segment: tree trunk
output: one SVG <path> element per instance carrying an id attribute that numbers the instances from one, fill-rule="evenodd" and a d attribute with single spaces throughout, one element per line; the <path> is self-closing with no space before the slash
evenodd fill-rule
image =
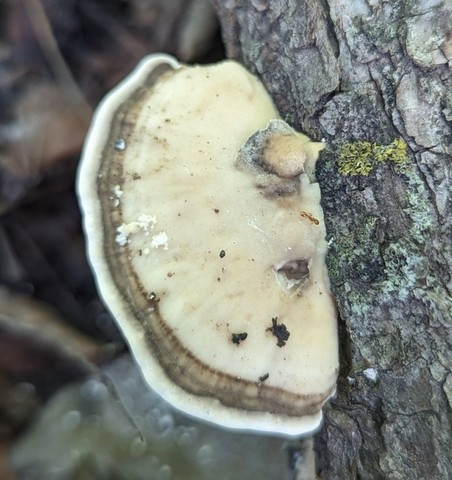
<path id="1" fill-rule="evenodd" d="M 390 2 L 353 0 L 215 0 L 228 56 L 242 62 L 263 80 L 285 120 L 317 140 L 324 138 L 329 146 L 321 157 L 317 175 L 321 187 L 327 230 L 331 245 L 328 258 L 329 273 L 340 316 L 341 369 L 336 398 L 326 406 L 324 427 L 316 439 L 318 469 L 324 479 L 452 479 L 452 207 L 451 203 L 452 76 L 451 0 L 395 0 Z"/>

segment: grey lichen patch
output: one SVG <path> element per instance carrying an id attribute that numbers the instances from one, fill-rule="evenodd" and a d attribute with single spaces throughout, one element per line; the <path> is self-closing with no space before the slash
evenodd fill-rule
<path id="1" fill-rule="evenodd" d="M 406 196 L 409 207 L 406 211 L 410 216 L 412 223 L 410 230 L 410 234 L 411 238 L 420 244 L 424 244 L 426 237 L 431 230 L 434 224 L 432 207 L 428 198 L 428 192 L 425 185 L 421 179 L 413 166 L 406 165 L 401 168 L 400 172 L 406 177 L 408 184 L 406 191 Z"/>
<path id="2" fill-rule="evenodd" d="M 446 15 L 442 15 L 435 9 L 432 11 L 406 19 L 406 47 L 407 53 L 416 64 L 424 68 L 429 68 L 448 63 L 448 59 L 445 53 L 444 44 L 450 41 L 450 18 Z"/>
<path id="3" fill-rule="evenodd" d="M 330 242 L 329 253 L 327 257 L 327 262 L 330 275 L 333 283 L 341 283 L 351 274 L 347 269 L 357 263 L 362 266 L 357 269 L 355 265 L 353 276 L 357 276 L 361 279 L 373 282 L 380 277 L 382 268 L 379 258 L 380 252 L 378 245 L 374 240 L 377 234 L 379 226 L 377 215 L 369 215 L 360 224 L 346 233 L 336 235 Z M 369 261 L 372 265 L 372 269 L 368 267 Z M 364 262 L 359 262 L 360 258 Z"/>
<path id="4" fill-rule="evenodd" d="M 423 182 L 419 177 L 413 165 L 404 165 L 401 172 L 408 184 L 405 192 L 407 203 L 403 211 L 410 220 L 409 235 L 391 242 L 383 253 L 383 259 L 385 266 L 385 280 L 381 283 L 383 293 L 387 295 L 397 295 L 403 298 L 413 293 L 413 288 L 418 284 L 419 280 L 425 278 L 425 274 L 429 269 L 424 251 L 426 240 L 429 236 L 434 223 L 433 218 L 434 213 L 428 199 L 428 193 Z M 425 290 L 421 295 L 430 295 L 429 291 Z"/>
<path id="5" fill-rule="evenodd" d="M 418 271 L 423 265 L 425 261 L 425 257 L 418 251 L 414 250 L 411 241 L 408 239 L 390 243 L 383 253 L 384 269 L 385 279 L 380 283 L 382 294 L 386 297 L 395 295 L 401 298 L 405 298 L 409 295 L 416 284 L 418 276 Z"/>

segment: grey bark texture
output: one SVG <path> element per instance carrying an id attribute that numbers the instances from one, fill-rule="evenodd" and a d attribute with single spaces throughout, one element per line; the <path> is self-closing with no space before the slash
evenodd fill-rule
<path id="1" fill-rule="evenodd" d="M 324 138 L 329 146 L 321 157 L 317 173 L 322 192 L 327 231 L 331 244 L 328 259 L 329 273 L 340 316 L 341 369 L 336 398 L 326 406 L 324 427 L 316 438 L 317 461 L 320 479 L 452 479 L 452 204 L 451 200 L 452 86 L 452 5 L 450 0 L 366 0 L 214 0 L 228 56 L 242 62 L 263 80 L 285 120 L 317 140 Z M 408 155 L 406 163 L 376 162 L 368 175 L 346 175 L 340 172 L 340 153 L 345 146 L 362 140 L 385 146 L 400 137 L 406 142 Z"/>

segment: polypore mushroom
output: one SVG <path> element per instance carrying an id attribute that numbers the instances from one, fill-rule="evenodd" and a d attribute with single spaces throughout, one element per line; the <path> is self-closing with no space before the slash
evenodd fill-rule
<path id="1" fill-rule="evenodd" d="M 78 184 L 90 259 L 102 297 L 119 324 L 148 383 L 174 406 L 192 415 L 228 427 L 293 435 L 313 431 L 321 421 L 321 406 L 334 393 L 338 362 L 336 315 L 324 262 L 327 247 L 318 185 L 314 177 L 314 165 L 322 144 L 312 142 L 283 122 L 260 82 L 233 60 L 206 67 L 188 67 L 165 55 L 147 57 L 102 103 L 95 116 L 83 153 Z"/>

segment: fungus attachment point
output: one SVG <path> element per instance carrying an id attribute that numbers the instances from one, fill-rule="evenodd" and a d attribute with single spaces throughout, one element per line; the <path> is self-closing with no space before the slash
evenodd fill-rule
<path id="1" fill-rule="evenodd" d="M 148 383 L 174 406 L 192 415 L 230 428 L 249 429 L 293 436 L 315 430 L 320 425 L 322 404 L 334 393 L 338 364 L 336 317 L 324 261 L 327 246 L 318 185 L 314 176 L 315 162 L 323 144 L 312 142 L 283 122 L 260 82 L 232 60 L 209 66 L 186 67 L 167 55 L 148 56 L 131 75 L 106 97 L 96 112 L 84 150 L 78 180 L 78 190 L 83 213 L 89 256 L 101 295 L 120 326 Z M 270 326 L 268 312 L 275 312 Z"/>

